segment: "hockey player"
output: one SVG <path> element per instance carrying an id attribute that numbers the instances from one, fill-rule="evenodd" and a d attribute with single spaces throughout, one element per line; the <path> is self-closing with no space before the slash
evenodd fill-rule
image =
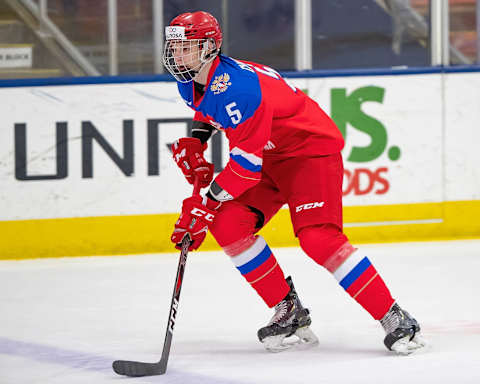
<path id="1" fill-rule="evenodd" d="M 308 309 L 302 306 L 290 277 L 286 278 L 274 255 L 262 237 L 256 234 L 286 202 L 289 207 L 294 231 L 304 252 L 316 262 L 332 273 L 339 283 L 374 319 L 379 320 L 386 333 L 384 343 L 389 350 L 405 355 L 424 346 L 418 322 L 396 304 L 384 282 L 364 252 L 353 247 L 342 231 L 342 195 L 343 165 L 340 151 L 345 143 L 335 124 L 315 102 L 298 89 L 290 85 L 273 69 L 263 65 L 234 59 L 220 54 L 222 32 L 216 19 L 206 11 L 180 14 L 166 28 L 166 42 L 164 52 L 164 65 L 177 80 L 179 92 L 187 105 L 195 111 L 191 137 L 178 139 L 172 146 L 174 160 L 190 183 L 197 177 L 202 187 L 210 187 L 205 195 L 185 199 L 171 239 L 178 247 L 187 232 L 192 238 L 190 249 L 195 250 L 202 244 L 208 229 L 243 276 L 269 307 L 274 307 L 275 312 L 269 323 L 258 331 L 258 337 L 268 351 L 279 351 L 288 347 L 282 340 L 295 334 L 301 342 L 316 344 L 318 340 L 309 327 L 311 320 Z M 218 131 L 224 131 L 229 141 L 230 158 L 225 168 L 214 178 L 213 165 L 203 158 L 207 140 Z"/>

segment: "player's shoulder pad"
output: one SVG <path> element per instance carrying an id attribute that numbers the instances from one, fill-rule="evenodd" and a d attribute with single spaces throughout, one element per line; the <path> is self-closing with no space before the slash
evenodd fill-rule
<path id="1" fill-rule="evenodd" d="M 249 66 L 243 63 L 222 55 L 220 62 L 211 80 L 207 91 L 209 94 L 208 100 L 214 105 L 216 110 L 215 116 L 217 121 L 225 128 L 235 128 L 240 124 L 248 120 L 256 111 L 260 105 L 262 100 L 262 94 L 257 73 Z"/>

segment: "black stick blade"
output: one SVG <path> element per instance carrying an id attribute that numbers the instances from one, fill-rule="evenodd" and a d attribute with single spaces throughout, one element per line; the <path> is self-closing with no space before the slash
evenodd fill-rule
<path id="1" fill-rule="evenodd" d="M 115 360 L 112 365 L 113 369 L 117 374 L 132 377 L 151 376 L 164 374 L 166 371 L 166 364 L 163 364 L 162 361 L 155 363 L 148 363 L 131 361 L 119 360 Z"/>

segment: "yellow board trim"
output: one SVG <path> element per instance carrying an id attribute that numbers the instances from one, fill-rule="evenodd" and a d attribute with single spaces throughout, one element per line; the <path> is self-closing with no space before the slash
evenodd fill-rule
<path id="1" fill-rule="evenodd" d="M 8 49 L 12 48 L 24 48 L 28 47 L 32 48 L 34 45 L 35 44 L 25 43 L 14 44 L 4 43 L 0 43 L 0 48 L 4 48 Z"/>
<path id="2" fill-rule="evenodd" d="M 0 259 L 17 259 L 95 255 L 109 255 L 166 252 L 173 252 L 174 248 L 170 242 L 170 235 L 178 214 L 162 214 L 160 215 L 143 215 L 73 218 L 9 221 L 0 221 Z M 369 243 L 440 240 L 466 238 L 480 238 L 480 200 L 453 202 L 344 207 L 345 232 L 352 243 Z M 294 236 L 288 210 L 280 210 L 261 232 L 271 247 L 295 246 L 299 243 Z M 212 237 L 209 234 L 201 249 L 206 250 L 219 249 Z"/>

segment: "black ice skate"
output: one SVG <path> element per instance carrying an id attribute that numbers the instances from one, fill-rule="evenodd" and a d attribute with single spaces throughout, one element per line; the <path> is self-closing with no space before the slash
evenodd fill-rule
<path id="1" fill-rule="evenodd" d="M 257 334 L 259 339 L 264 345 L 267 350 L 271 352 L 280 352 L 296 344 L 314 344 L 318 343 L 318 339 L 310 329 L 311 320 L 308 309 L 303 307 L 296 293 L 291 277 L 287 277 L 286 281 L 290 287 L 290 291 L 284 299 L 280 303 L 275 306 L 275 313 L 268 325 L 258 330 Z M 296 342 L 283 344 L 284 339 L 293 335 L 299 338 Z"/>
<path id="2" fill-rule="evenodd" d="M 420 333 L 420 327 L 418 323 L 414 318 L 410 316 L 408 312 L 401 309 L 398 304 L 395 303 L 380 321 L 386 332 L 386 336 L 384 340 L 385 346 L 390 350 L 403 355 L 408 355 L 426 346 L 426 342 L 422 337 Z"/>

